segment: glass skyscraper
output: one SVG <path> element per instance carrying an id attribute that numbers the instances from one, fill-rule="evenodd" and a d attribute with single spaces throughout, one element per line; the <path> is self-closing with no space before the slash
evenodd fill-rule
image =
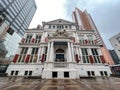
<path id="1" fill-rule="evenodd" d="M 28 28 L 31 21 L 35 13 L 37 8 L 36 5 L 35 1 L 33 0 L 0 0 L 0 13 L 4 14 L 5 18 L 6 17 L 4 22 L 3 23 L 4 25 L 5 22 L 8 26 L 9 27 L 7 31 L 6 29 L 6 34 L 5 34 L 3 38 L 4 38 L 4 42 L 3 42 L 8 52 L 6 56 L 7 57 L 8 57 L 15 54 L 19 41 L 20 43 L 21 38 L 24 34 L 26 29 Z M 3 24 L 2 26 L 1 24 L 0 28 L 2 28 Z M 1 30 L 1 31 L 5 31 L 5 30 Z"/>
<path id="2" fill-rule="evenodd" d="M 2 12 L 3 13 L 4 13 L 7 18 L 7 19 L 6 21 L 12 30 L 17 32 L 18 34 L 23 36 L 25 32 L 25 29 L 27 29 L 32 19 L 37 7 L 36 6 L 35 1 L 33 0 L 0 0 L 0 4 Z"/>

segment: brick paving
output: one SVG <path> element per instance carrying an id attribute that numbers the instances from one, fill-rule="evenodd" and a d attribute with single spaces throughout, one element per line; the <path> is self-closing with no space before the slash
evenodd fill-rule
<path id="1" fill-rule="evenodd" d="M 50 80 L 38 79 L 23 79 L 23 77 L 16 77 L 18 78 L 11 77 L 13 78 L 5 77 L 0 77 L 0 90 L 120 90 L 120 78 L 112 77 L 99 77 L 92 79 L 94 78 L 79 79 L 74 80 L 66 79 L 61 79 L 63 80 L 57 79 L 59 80 L 54 79 Z"/>

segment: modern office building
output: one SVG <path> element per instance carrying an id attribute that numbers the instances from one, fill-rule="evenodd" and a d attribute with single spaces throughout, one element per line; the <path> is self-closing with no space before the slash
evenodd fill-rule
<path id="1" fill-rule="evenodd" d="M 118 56 L 115 51 L 116 50 L 109 50 L 111 56 L 115 64 L 120 64 L 120 60 Z"/>
<path id="2" fill-rule="evenodd" d="M 9 28 L 7 24 L 5 23 L 0 22 L 2 23 L 0 26 L 0 58 L 4 58 L 6 55 L 8 51 L 7 50 L 4 44 L 4 37 L 6 33 L 6 32 L 8 29 Z"/>
<path id="3" fill-rule="evenodd" d="M 5 49 L 5 45 L 4 45 L 2 40 L 0 40 L 0 58 L 4 58 L 6 56 L 7 52 L 6 47 Z"/>
<path id="4" fill-rule="evenodd" d="M 106 49 L 106 45 L 104 43 L 104 41 L 103 41 L 98 29 L 97 28 L 92 18 L 89 13 L 85 10 L 86 11 L 81 11 L 80 9 L 76 8 L 75 9 L 75 10 L 72 15 L 73 20 L 76 24 L 77 22 L 78 27 L 76 27 L 80 29 L 78 30 L 90 30 L 88 31 L 93 30 L 94 30 L 96 34 L 97 41 L 100 45 L 101 43 L 101 49 L 105 58 L 107 63 L 112 64 L 114 63 L 110 54 L 107 48 Z"/>
<path id="5" fill-rule="evenodd" d="M 108 60 L 105 57 L 100 45 L 103 45 L 103 43 L 99 43 L 96 36 L 97 34 L 94 29 L 90 30 L 82 30 L 78 28 L 77 29 L 78 25 L 74 22 L 71 22 L 66 20 L 60 19 L 59 19 L 47 22 L 43 22 L 43 24 L 41 28 L 39 27 L 35 29 L 28 29 L 25 34 L 20 43 L 19 42 L 19 47 L 15 56 L 14 57 L 13 61 L 9 66 L 6 72 L 9 76 L 22 76 L 29 77 L 34 76 L 40 77 L 40 76 L 45 79 L 53 79 L 51 78 L 63 79 L 67 78 L 68 79 L 74 79 L 82 77 L 87 77 L 106 76 L 110 76 L 111 72 L 108 64 Z M 113 62 L 111 61 L 109 60 L 109 62 Z"/>
<path id="6" fill-rule="evenodd" d="M 4 38 L 4 42 L 3 42 L 8 52 L 6 56 L 7 57 L 11 56 L 9 55 L 14 55 L 18 45 L 18 42 L 20 42 L 21 38 L 24 34 L 30 23 L 32 19 L 34 14 L 35 14 L 36 9 L 36 5 L 34 0 L 0 0 L 0 13 L 5 16 L 4 22 L 2 23 L 0 23 L 0 24 L 4 24 L 5 23 L 7 24 L 9 28 L 6 30 L 6 29 L 4 30 L 4 29 L 0 31 L 4 31 L 5 34 L 5 30 L 6 32 L 7 33 L 3 36 Z M 2 20 L 1 18 L 0 20 Z M 0 26 L 1 28 L 1 25 Z"/>
<path id="7" fill-rule="evenodd" d="M 109 39 L 111 44 L 114 49 L 116 53 L 119 58 L 120 61 L 120 33 L 118 33 L 118 34 L 114 36 Z"/>
<path id="8" fill-rule="evenodd" d="M 17 32 L 18 34 L 23 36 L 25 32 L 25 29 L 27 29 L 32 19 L 34 14 L 35 14 L 36 9 L 36 5 L 34 0 L 0 0 L 0 5 L 2 9 L 1 8 L 2 13 L 7 17 L 6 23 L 7 22 L 12 30 Z"/>

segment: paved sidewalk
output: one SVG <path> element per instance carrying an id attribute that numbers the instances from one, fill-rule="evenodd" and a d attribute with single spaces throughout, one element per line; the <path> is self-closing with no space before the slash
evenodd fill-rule
<path id="1" fill-rule="evenodd" d="M 67 79 L 59 80 L 54 79 L 52 80 L 46 80 L 42 79 L 44 80 L 36 79 L 23 79 L 22 77 L 12 78 L 11 79 L 7 77 L 0 77 L 0 90 L 120 90 L 120 78 L 111 77 L 107 78 L 107 77 L 105 78 L 99 77 L 95 79 L 89 79 L 91 78 L 85 79 L 71 80 Z"/>

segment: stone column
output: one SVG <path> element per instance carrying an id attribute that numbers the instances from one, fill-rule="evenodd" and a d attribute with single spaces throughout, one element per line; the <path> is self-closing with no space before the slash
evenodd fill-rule
<path id="1" fill-rule="evenodd" d="M 100 48 L 96 51 L 98 51 L 98 54 L 101 60 L 99 61 L 102 63 L 106 61 L 102 60 L 101 56 L 102 58 L 103 56 L 101 49 Z"/>
<path id="2" fill-rule="evenodd" d="M 91 55 L 92 55 L 92 53 L 91 48 L 88 48 L 88 54 Z"/>
<path id="3" fill-rule="evenodd" d="M 77 32 L 76 33 L 76 37 L 75 35 L 77 43 L 79 43 L 79 38 Z"/>
<path id="4" fill-rule="evenodd" d="M 94 63 L 94 59 L 92 53 L 91 48 L 88 48 L 88 53 L 89 51 L 88 55 L 89 54 L 90 63 Z"/>
<path id="5" fill-rule="evenodd" d="M 41 42 L 44 42 L 45 34 L 45 33 L 44 31 L 41 37 Z"/>
<path id="6" fill-rule="evenodd" d="M 31 46 L 30 48 L 29 46 L 27 53 L 25 54 L 31 54 L 32 50 Z"/>
<path id="7" fill-rule="evenodd" d="M 79 56 L 78 47 L 76 47 L 76 48 L 76 54 L 78 54 Z"/>
<path id="8" fill-rule="evenodd" d="M 80 47 L 78 48 L 79 50 L 79 54 L 80 58 L 79 56 L 80 60 L 80 63 L 83 63 L 82 57 L 82 53 Z"/>
<path id="9" fill-rule="evenodd" d="M 73 47 L 73 43 L 71 43 L 71 51 L 72 57 L 72 61 L 75 62 L 75 57 Z"/>
<path id="10" fill-rule="evenodd" d="M 35 42 L 36 34 L 35 32 L 32 37 L 32 38 L 31 42 L 34 43 Z"/>
<path id="11" fill-rule="evenodd" d="M 49 60 L 50 54 L 50 43 L 49 41 L 48 46 L 47 55 L 46 62 L 50 61 Z"/>
<path id="12" fill-rule="evenodd" d="M 79 56 L 79 50 L 78 49 L 80 48 L 76 47 L 76 58 L 78 59 L 78 63 L 80 59 Z"/>
<path id="13" fill-rule="evenodd" d="M 71 48 L 70 43 L 69 41 L 68 43 L 68 55 L 69 59 L 68 57 L 69 61 L 67 62 L 72 62 Z"/>
<path id="14" fill-rule="evenodd" d="M 53 55 L 53 48 L 54 50 L 53 46 L 53 42 L 51 42 L 51 46 L 50 50 L 49 54 L 50 52 L 49 61 L 52 62 L 54 61 L 53 58 L 54 60 Z"/>
<path id="15" fill-rule="evenodd" d="M 102 54 L 102 52 L 100 48 L 97 50 L 99 55 L 100 57 Z"/>
<path id="16" fill-rule="evenodd" d="M 44 46 L 41 46 L 41 56 L 40 60 L 43 60 L 41 59 L 45 56 L 43 56 L 44 52 Z"/>
<path id="17" fill-rule="evenodd" d="M 41 52 L 41 46 L 38 51 L 38 52 L 37 56 L 38 54 L 37 62 L 40 62 L 41 54 L 40 56 Z"/>

